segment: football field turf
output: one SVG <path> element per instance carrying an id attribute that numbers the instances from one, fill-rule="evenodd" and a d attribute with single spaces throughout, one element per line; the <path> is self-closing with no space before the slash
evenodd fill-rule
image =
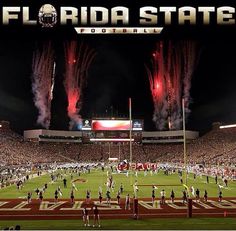
<path id="1" fill-rule="evenodd" d="M 114 192 L 110 194 L 114 202 L 121 183 L 123 184 L 124 192 L 121 196 L 123 200 L 122 204 L 118 210 L 113 205 L 113 209 L 108 210 L 105 204 L 100 208 L 101 212 L 101 228 L 92 228 L 96 229 L 180 229 L 235 229 L 236 225 L 235 214 L 236 208 L 235 202 L 229 202 L 235 198 L 236 186 L 236 182 L 230 181 L 228 186 L 221 189 L 223 193 L 223 198 L 228 197 L 228 202 L 221 204 L 216 204 L 212 201 L 207 204 L 194 204 L 194 218 L 186 218 L 187 211 L 182 202 L 176 202 L 175 205 L 168 204 L 160 209 L 156 203 L 153 208 L 151 204 L 152 185 L 156 185 L 156 201 L 160 200 L 160 193 L 163 188 L 166 192 L 166 197 L 169 201 L 170 191 L 173 189 L 177 198 L 182 197 L 182 191 L 184 188 L 180 183 L 180 179 L 178 173 L 166 176 L 161 170 L 157 175 L 148 173 L 146 177 L 143 172 L 139 172 L 136 178 L 134 174 L 127 176 L 124 174 L 112 174 L 115 184 Z M 91 173 L 72 174 L 68 172 L 59 179 L 52 183 L 50 173 L 38 177 L 32 178 L 24 184 L 23 188 L 19 191 L 15 185 L 0 189 L 0 212 L 1 216 L 0 223 L 0 229 L 18 224 L 24 229 L 90 229 L 93 227 L 84 227 L 81 215 L 81 208 L 82 204 L 79 200 L 84 201 L 86 196 L 86 190 L 91 190 L 91 199 L 98 202 L 98 194 L 99 186 L 102 186 L 103 195 L 103 199 L 106 200 L 106 192 L 107 172 L 99 170 L 92 170 Z M 220 178 L 216 185 L 214 178 L 209 177 L 209 183 L 206 182 L 206 176 L 198 177 L 195 181 L 191 173 L 188 178 L 188 185 L 200 190 L 200 196 L 203 197 L 204 190 L 208 190 L 208 196 L 217 198 L 219 190 L 218 184 L 224 185 Z M 128 211 L 124 209 L 124 198 L 128 193 L 133 197 L 133 183 L 137 180 L 139 190 L 138 193 L 140 213 L 140 219 L 136 220 L 132 219 L 132 210 Z M 34 191 L 37 188 L 42 189 L 46 182 L 48 187 L 43 195 L 44 197 L 43 202 L 40 204 Z M 54 193 L 58 186 L 61 186 L 62 194 L 59 203 L 54 203 Z M 75 195 L 76 202 L 73 206 L 69 200 L 72 187 L 72 181 L 76 186 Z M 32 204 L 27 205 L 26 198 L 28 192 L 33 192 L 33 200 Z M 63 178 L 67 178 L 67 187 L 64 189 Z M 92 211 L 90 215 L 91 220 L 90 224 L 93 224 Z M 208 206 L 210 209 L 202 209 L 201 206 Z M 227 209 L 227 217 L 224 217 L 224 213 Z M 176 209 L 172 207 L 177 205 Z M 74 206 L 77 208 L 73 211 Z M 222 205 L 223 208 L 217 207 Z M 13 202 L 9 202 L 12 198 Z"/>
<path id="2" fill-rule="evenodd" d="M 130 219 L 122 220 L 118 219 L 114 220 L 101 220 L 101 228 L 84 227 L 81 219 L 77 220 L 37 220 L 27 221 L 23 220 L 5 221 L 0 221 L 0 229 L 17 225 L 17 224 L 21 226 L 21 229 L 28 230 L 49 230 L 47 229 L 56 230 L 156 230 L 218 230 L 235 230 L 236 226 L 236 218 L 195 218 L 189 219 L 183 218 L 175 219 L 177 218 L 169 219 L 161 218 L 163 219 L 146 219 L 134 220 Z"/>
<path id="3" fill-rule="evenodd" d="M 58 179 L 52 183 L 50 174 L 48 174 L 33 178 L 26 182 L 21 190 L 17 189 L 16 185 L 9 186 L 5 188 L 0 189 L 0 198 L 3 199 L 7 198 L 11 199 L 26 198 L 28 192 L 32 192 L 33 194 L 32 198 L 38 198 L 34 190 L 37 188 L 42 189 L 45 183 L 47 183 L 48 187 L 46 191 L 43 195 L 44 198 L 54 198 L 54 193 L 58 186 L 61 186 L 62 194 L 61 199 L 69 199 L 73 181 L 77 189 L 75 191 L 75 199 L 85 199 L 86 195 L 86 190 L 91 190 L 91 199 L 98 199 L 98 194 L 99 186 L 102 186 L 103 196 L 105 199 L 107 176 L 107 172 L 99 170 L 92 170 L 91 173 L 83 173 L 79 176 L 78 174 L 73 174 L 73 179 L 70 173 L 65 174 L 62 179 Z M 111 197 L 115 199 L 121 183 L 123 184 L 124 192 L 121 196 L 122 199 L 129 193 L 131 197 L 134 194 L 133 185 L 136 179 L 138 185 L 143 185 L 138 187 L 139 189 L 138 194 L 138 198 L 151 198 L 152 192 L 152 185 L 157 185 L 156 194 L 156 198 L 160 198 L 160 193 L 162 189 L 165 189 L 167 198 L 169 198 L 171 190 L 173 189 L 176 197 L 182 197 L 182 192 L 184 188 L 180 183 L 180 179 L 177 173 L 166 176 L 161 170 L 157 175 L 148 173 L 145 177 L 143 172 L 139 172 L 136 178 L 134 174 L 127 176 L 124 174 L 112 174 L 115 185 L 114 191 L 111 192 Z M 193 179 L 193 175 L 190 173 L 187 181 L 188 187 L 193 186 L 196 192 L 197 187 L 200 191 L 200 197 L 203 197 L 204 191 L 206 189 L 208 193 L 208 197 L 218 197 L 219 188 L 218 184 L 223 186 L 224 184 L 220 178 L 217 185 L 215 182 L 214 178 L 209 177 L 209 183 L 206 182 L 206 176 L 198 176 L 196 180 Z M 236 197 L 236 182 L 229 181 L 228 186 L 221 189 L 223 193 L 223 197 Z M 64 176 L 67 180 L 67 188 L 64 188 L 63 183 Z"/>

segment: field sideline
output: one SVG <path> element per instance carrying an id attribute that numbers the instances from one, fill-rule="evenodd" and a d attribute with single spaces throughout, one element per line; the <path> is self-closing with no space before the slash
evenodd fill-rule
<path id="1" fill-rule="evenodd" d="M 175 230 L 179 229 L 184 230 L 234 230 L 236 226 L 236 218 L 197 218 L 187 219 L 182 218 L 176 219 L 177 218 L 169 219 L 165 219 L 146 219 L 134 220 L 130 219 L 122 220 L 117 219 L 115 220 L 101 220 L 101 228 L 84 227 L 82 220 L 39 220 L 27 221 L 23 220 L 5 221 L 0 221 L 0 228 L 1 230 L 6 227 L 14 226 L 19 224 L 23 230 L 45 230 L 49 229 L 54 230 L 112 230 L 146 230 L 144 229 L 153 230 Z"/>

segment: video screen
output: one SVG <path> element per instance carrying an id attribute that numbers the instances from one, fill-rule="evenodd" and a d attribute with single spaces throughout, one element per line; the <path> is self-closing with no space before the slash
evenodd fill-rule
<path id="1" fill-rule="evenodd" d="M 130 128 L 130 121 L 128 120 L 92 120 L 92 130 L 129 130 Z"/>

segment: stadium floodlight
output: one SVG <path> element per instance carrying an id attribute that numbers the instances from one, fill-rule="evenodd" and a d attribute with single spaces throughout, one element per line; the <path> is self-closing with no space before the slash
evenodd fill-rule
<path id="1" fill-rule="evenodd" d="M 220 126 L 220 129 L 231 128 L 236 127 L 236 124 L 230 124 L 232 125 L 228 125 Z"/>

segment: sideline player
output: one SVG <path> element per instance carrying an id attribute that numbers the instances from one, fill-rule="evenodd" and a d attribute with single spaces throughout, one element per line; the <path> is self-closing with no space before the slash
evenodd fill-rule
<path id="1" fill-rule="evenodd" d="M 165 192 L 164 188 L 161 192 L 161 203 L 162 205 L 165 204 Z"/>
<path id="2" fill-rule="evenodd" d="M 85 226 L 90 226 L 89 221 L 89 212 L 87 208 L 86 207 L 82 210 L 83 214 L 83 218 L 84 226 L 87 227 Z"/>
<path id="3" fill-rule="evenodd" d="M 106 196 L 107 203 L 110 207 L 111 201 L 110 191 L 108 191 L 107 190 L 106 195 Z"/>
<path id="4" fill-rule="evenodd" d="M 88 204 L 90 201 L 91 192 L 92 191 L 88 190 L 86 192 L 86 203 Z"/>
<path id="5" fill-rule="evenodd" d="M 155 196 L 155 189 L 153 185 L 152 190 L 152 206 L 154 206 Z"/>
<path id="6" fill-rule="evenodd" d="M 118 191 L 117 194 L 117 203 L 120 204 L 120 191 Z"/>
<path id="7" fill-rule="evenodd" d="M 125 210 L 130 210 L 130 198 L 129 194 L 126 195 L 125 204 Z"/>
<path id="8" fill-rule="evenodd" d="M 28 192 L 27 196 L 27 200 L 28 204 L 32 201 L 32 192 Z"/>
<path id="9" fill-rule="evenodd" d="M 204 195 L 204 200 L 206 203 L 208 199 L 208 195 L 207 190 L 205 190 Z"/>
<path id="10" fill-rule="evenodd" d="M 55 202 L 56 204 L 58 201 L 58 195 L 59 193 L 57 189 L 56 189 L 54 194 Z"/>
<path id="11" fill-rule="evenodd" d="M 71 203 L 74 204 L 74 192 L 72 188 L 70 196 L 71 198 Z"/>
<path id="12" fill-rule="evenodd" d="M 93 206 L 94 218 L 94 222 L 93 226 L 94 228 L 97 224 L 98 227 L 100 227 L 100 220 L 99 211 L 97 206 L 95 206 L 94 208 Z"/>
<path id="13" fill-rule="evenodd" d="M 99 190 L 99 199 L 100 205 L 102 202 L 102 198 L 103 200 L 102 194 L 101 190 L 100 192 Z"/>
<path id="14" fill-rule="evenodd" d="M 172 189 L 170 197 L 171 197 L 171 202 L 174 203 L 175 195 L 174 191 L 172 190 L 174 189 Z"/>

